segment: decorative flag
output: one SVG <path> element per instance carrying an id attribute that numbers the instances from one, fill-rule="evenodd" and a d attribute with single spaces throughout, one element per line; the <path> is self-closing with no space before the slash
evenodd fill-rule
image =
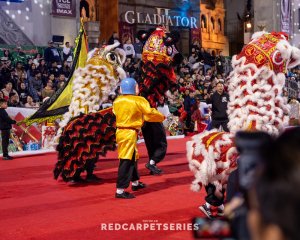
<path id="1" fill-rule="evenodd" d="M 84 67 L 86 63 L 87 59 L 88 48 L 86 36 L 84 28 L 82 21 L 79 35 L 76 39 L 76 47 L 74 53 L 74 60 L 72 65 L 70 74 L 66 83 L 63 88 L 60 89 L 38 109 L 38 111 L 28 118 L 24 119 L 21 123 L 25 123 L 26 125 L 30 125 L 34 123 L 40 123 L 46 121 L 52 122 L 57 119 L 62 117 L 63 114 L 67 112 L 72 98 L 73 76 L 75 70 L 80 67 Z"/>

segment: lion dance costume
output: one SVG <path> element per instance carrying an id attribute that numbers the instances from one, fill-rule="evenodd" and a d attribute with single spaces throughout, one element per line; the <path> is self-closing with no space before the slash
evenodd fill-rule
<path id="1" fill-rule="evenodd" d="M 75 73 L 74 79 L 73 96 L 69 110 L 64 116 L 59 133 L 59 143 L 57 147 L 58 155 L 58 161 L 54 170 L 54 176 L 56 180 L 61 174 L 63 180 L 68 181 L 73 179 L 79 177 L 81 172 L 87 170 L 87 177 L 92 175 L 93 166 L 100 155 L 105 156 L 107 150 L 115 150 L 116 146 L 115 141 L 116 126 L 115 117 L 112 112 L 112 108 L 98 111 L 100 105 L 116 87 L 119 80 L 126 77 L 125 71 L 121 67 L 125 60 L 125 55 L 124 51 L 117 48 L 118 43 L 99 49 L 93 50 L 85 68 L 78 69 Z M 147 99 L 152 107 L 156 107 L 156 103 L 160 97 L 168 90 L 176 89 L 177 85 L 175 76 L 172 64 L 178 61 L 180 55 L 176 49 L 175 44 L 178 40 L 178 35 L 174 33 L 167 33 L 164 28 L 157 28 L 156 30 L 147 32 L 143 31 L 139 32 L 139 39 L 145 43 L 143 51 L 142 66 L 141 68 L 142 76 L 138 82 L 141 95 Z M 157 124 L 153 128 L 157 134 L 153 137 L 149 132 L 144 134 L 144 136 L 150 159 L 154 158 L 152 154 L 156 154 L 158 162 L 165 156 L 167 145 L 165 131 L 161 123 L 147 123 L 146 130 L 153 124 Z M 152 138 L 156 140 L 161 139 L 160 145 L 151 144 Z"/>
<path id="2" fill-rule="evenodd" d="M 57 147 L 58 155 L 58 159 L 54 171 L 55 180 L 61 175 L 65 182 L 80 176 L 80 172 L 87 170 L 87 178 L 92 176 L 94 165 L 100 155 L 105 155 L 108 150 L 115 150 L 115 117 L 112 112 L 111 108 L 100 111 L 98 111 L 101 103 L 108 98 L 109 94 L 113 92 L 117 86 L 119 79 L 125 78 L 126 74 L 122 68 L 125 58 L 125 54 L 123 50 L 116 48 L 120 43 L 107 46 L 100 49 L 96 49 L 89 54 L 89 58 L 85 67 L 77 69 L 74 76 L 73 97 L 69 109 L 60 125 L 59 136 L 59 143 Z"/>
<path id="3" fill-rule="evenodd" d="M 163 27 L 158 27 L 148 32 L 142 31 L 138 32 L 138 37 L 144 44 L 142 56 L 141 73 L 141 78 L 137 79 L 141 96 L 145 97 L 149 102 L 151 107 L 156 108 L 158 100 L 165 95 L 168 90 L 175 91 L 178 87 L 175 73 L 173 67 L 181 62 L 182 58 L 175 45 L 179 38 L 179 34 L 175 32 L 168 33 Z M 146 166 L 152 174 L 160 174 L 161 171 L 154 166 L 161 161 L 165 156 L 167 148 L 167 143 L 165 130 L 162 123 L 152 122 L 146 122 L 142 128 L 142 131 L 149 157 L 149 162 Z M 153 162 L 151 165 L 151 159 Z"/>
<path id="4" fill-rule="evenodd" d="M 240 54 L 233 57 L 232 62 L 233 70 L 229 77 L 229 92 L 230 100 L 228 105 L 229 125 L 230 133 L 220 132 L 213 130 L 194 136 L 192 140 L 187 143 L 187 157 L 191 171 L 194 173 L 195 179 L 192 184 L 191 189 L 195 191 L 199 191 L 204 186 L 212 185 L 218 193 L 222 193 L 226 187 L 229 174 L 236 169 L 238 153 L 234 145 L 234 136 L 236 132 L 240 130 L 249 131 L 263 131 L 273 135 L 279 134 L 288 123 L 288 109 L 286 101 L 282 96 L 282 92 L 285 84 L 285 73 L 287 69 L 297 66 L 300 62 L 300 50 L 290 45 L 286 35 L 279 33 L 273 33 L 259 32 L 254 34 L 250 43 L 244 47 Z"/>

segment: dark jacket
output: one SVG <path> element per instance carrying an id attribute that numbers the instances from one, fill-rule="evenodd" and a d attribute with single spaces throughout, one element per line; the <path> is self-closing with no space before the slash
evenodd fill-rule
<path id="1" fill-rule="evenodd" d="M 227 109 L 227 105 L 229 101 L 229 96 L 228 94 L 224 92 L 220 95 L 218 92 L 214 92 L 210 98 L 207 101 L 208 104 L 212 103 L 212 120 L 226 121 L 228 120 Z"/>
<path id="2" fill-rule="evenodd" d="M 12 126 L 11 125 L 16 123 L 16 121 L 10 118 L 7 113 L 5 109 L 4 108 L 0 108 L 0 130 L 7 130 L 12 128 Z"/>

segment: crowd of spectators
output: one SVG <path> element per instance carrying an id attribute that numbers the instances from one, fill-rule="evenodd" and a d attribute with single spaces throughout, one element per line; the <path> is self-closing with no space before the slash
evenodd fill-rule
<path id="1" fill-rule="evenodd" d="M 5 98 L 8 102 L 8 106 L 13 107 L 21 107 L 38 108 L 42 102 L 46 97 L 50 97 L 60 88 L 64 86 L 70 73 L 70 67 L 72 63 L 72 59 L 70 59 L 71 53 L 71 49 L 68 42 L 61 53 L 58 50 L 54 45 L 52 41 L 48 41 L 48 47 L 44 50 L 43 54 L 39 53 L 32 57 L 28 57 L 25 63 L 20 61 L 13 63 L 15 62 L 10 53 L 9 50 L 3 50 L 3 57 L 1 57 L 0 68 L 0 98 Z M 20 48 L 18 48 L 20 53 L 21 54 Z"/>
<path id="2" fill-rule="evenodd" d="M 165 98 L 158 103 L 158 107 L 168 108 L 167 114 L 164 109 L 165 115 L 179 116 L 180 127 L 179 131 L 184 132 L 200 131 L 198 123 L 205 123 L 206 129 L 213 127 L 222 127 L 223 130 L 227 130 L 226 125 L 227 118 L 226 111 L 227 102 L 229 98 L 227 97 L 218 100 L 223 109 L 218 109 L 218 106 L 212 106 L 212 100 L 221 95 L 226 95 L 228 84 L 228 76 L 231 70 L 231 66 L 229 58 L 222 55 L 222 51 L 216 54 L 214 50 L 210 52 L 196 44 L 191 46 L 189 55 L 184 57 L 183 61 L 175 70 L 178 83 L 178 90 L 172 93 L 168 93 Z M 70 67 L 72 63 L 72 52 L 69 42 L 66 43 L 61 54 L 54 45 L 52 41 L 48 41 L 48 46 L 42 54 L 38 53 L 33 58 L 29 58 L 26 63 L 17 62 L 14 65 L 8 50 L 4 50 L 4 57 L 1 58 L 0 69 L 0 98 L 6 98 L 9 106 L 22 107 L 38 108 L 45 98 L 50 97 L 60 88 L 64 86 L 70 73 Z M 126 54 L 126 60 L 123 67 L 128 76 L 138 79 L 140 75 L 140 70 L 142 47 L 142 43 L 137 39 L 132 39 L 128 38 L 123 41 L 120 47 L 123 48 Z M 287 74 L 287 87 L 284 91 L 284 95 L 290 99 L 293 105 L 294 114 L 299 124 L 299 116 L 298 85 L 300 78 L 300 70 L 294 69 Z M 221 110 L 224 116 L 216 120 L 222 122 L 222 124 L 216 124 L 211 117 L 216 115 Z M 119 41 L 118 34 L 114 33 L 108 41 L 109 44 Z M 108 107 L 117 96 L 110 96 L 109 100 L 104 104 Z M 212 95 L 221 88 L 218 96 Z M 221 102 L 226 98 L 226 104 Z M 20 48 L 18 53 L 22 54 Z"/>

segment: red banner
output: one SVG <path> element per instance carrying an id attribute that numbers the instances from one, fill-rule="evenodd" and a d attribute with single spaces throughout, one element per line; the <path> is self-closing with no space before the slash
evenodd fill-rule
<path id="1" fill-rule="evenodd" d="M 57 16 L 74 17 L 76 17 L 76 0 L 52 0 L 52 15 Z"/>
<path id="2" fill-rule="evenodd" d="M 196 42 L 198 42 L 200 47 L 201 45 L 202 47 L 201 38 L 201 29 L 199 28 L 191 28 L 190 31 L 190 43 L 193 45 L 197 45 Z"/>
<path id="3" fill-rule="evenodd" d="M 120 41 L 123 45 L 127 39 L 130 38 L 131 38 L 132 43 L 134 43 L 135 35 L 135 25 L 132 25 L 125 22 L 119 22 L 119 33 Z"/>

